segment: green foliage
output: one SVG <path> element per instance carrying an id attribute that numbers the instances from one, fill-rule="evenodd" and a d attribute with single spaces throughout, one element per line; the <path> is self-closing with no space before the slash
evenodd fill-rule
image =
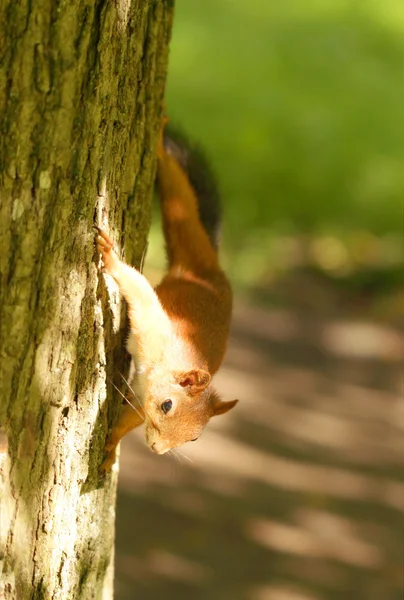
<path id="1" fill-rule="evenodd" d="M 232 0 L 177 0 L 175 24 L 171 49 L 168 92 L 168 109 L 172 120 L 178 122 L 208 148 L 220 179 L 226 214 L 226 243 L 235 251 L 246 237 L 259 238 L 257 251 L 267 252 L 268 234 L 335 234 L 339 236 L 361 229 L 380 235 L 401 232 L 400 206 L 404 188 L 404 5 L 401 0 L 286 0 L 279 2 Z"/>

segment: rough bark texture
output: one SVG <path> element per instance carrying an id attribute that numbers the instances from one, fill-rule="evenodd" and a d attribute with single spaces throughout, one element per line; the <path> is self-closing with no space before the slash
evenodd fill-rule
<path id="1" fill-rule="evenodd" d="M 125 251 L 126 260 L 138 265 L 146 243 L 155 166 L 154 157 L 161 112 L 173 2 L 152 0 L 2 0 L 0 8 L 0 240 L 1 393 L 0 400 L 1 447 L 0 596 L 9 600 L 110 598 L 112 594 L 113 549 L 116 473 L 100 482 L 97 472 L 109 426 L 119 400 L 107 380 L 116 378 L 116 362 L 122 354 L 122 309 L 116 287 L 98 271 L 92 223 L 103 224 Z"/>

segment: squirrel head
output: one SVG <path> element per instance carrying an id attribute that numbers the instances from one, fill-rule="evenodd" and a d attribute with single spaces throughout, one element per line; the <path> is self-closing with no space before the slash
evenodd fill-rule
<path id="1" fill-rule="evenodd" d="M 235 406 L 238 400 L 223 402 L 210 384 L 211 378 L 209 372 L 199 369 L 195 369 L 185 372 L 176 372 L 170 385 L 154 385 L 152 393 L 147 393 L 144 407 L 145 413 L 145 425 L 146 441 L 149 447 L 157 454 L 162 454 L 189 441 L 196 441 L 211 417 L 226 413 Z"/>

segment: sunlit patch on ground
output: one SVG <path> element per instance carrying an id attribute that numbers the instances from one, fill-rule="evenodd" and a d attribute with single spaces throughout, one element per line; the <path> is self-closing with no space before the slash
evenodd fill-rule
<path id="1" fill-rule="evenodd" d="M 117 516 L 116 591 L 117 600 L 175 598 L 258 600 L 401 600 L 401 532 L 399 526 L 404 508 L 404 457 L 400 370 L 403 340 L 392 325 L 334 316 L 327 318 L 286 308 L 262 310 L 238 303 L 226 362 L 215 383 L 225 399 L 240 398 L 239 406 L 230 414 L 213 420 L 198 441 L 181 447 L 176 457 L 156 456 L 147 450 L 140 430 L 123 440 Z"/>

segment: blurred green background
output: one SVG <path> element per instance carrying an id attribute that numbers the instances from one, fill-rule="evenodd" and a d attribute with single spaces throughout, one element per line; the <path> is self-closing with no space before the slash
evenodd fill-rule
<path id="1" fill-rule="evenodd" d="M 402 199 L 404 184 L 404 0 L 177 0 L 167 91 L 167 108 L 171 119 L 207 148 L 221 185 L 224 207 L 222 259 L 236 292 L 232 329 L 225 361 L 214 382 L 223 399 L 241 398 L 237 408 L 222 418 L 212 419 L 198 443 L 181 446 L 177 456 L 155 456 L 146 448 L 141 430 L 123 439 L 117 508 L 116 599 L 237 600 L 403 600 L 402 525 L 404 490 L 402 384 L 404 289 L 402 262 Z M 146 269 L 157 283 L 164 260 L 157 201 Z"/>
<path id="2" fill-rule="evenodd" d="M 351 279 L 364 270 L 375 275 L 374 285 L 396 284 L 401 248 L 404 176 L 404 7 L 402 0 L 286 0 L 281 2 L 257 0 L 177 0 L 170 57 L 167 102 L 170 118 L 206 148 L 219 179 L 225 211 L 224 230 L 224 262 L 236 286 L 261 288 L 285 270 L 310 265 L 332 277 Z M 162 252 L 155 244 L 151 256 L 153 262 Z M 153 240 L 159 230 L 158 222 L 153 231 Z"/>

